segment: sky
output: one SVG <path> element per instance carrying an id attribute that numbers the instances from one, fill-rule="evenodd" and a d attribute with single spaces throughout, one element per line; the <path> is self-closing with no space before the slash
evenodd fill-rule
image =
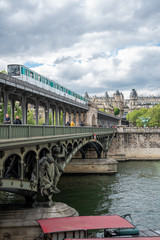
<path id="1" fill-rule="evenodd" d="M 124 94 L 126 99 L 133 88 L 137 90 L 138 95 L 160 95 L 160 89 L 160 0 L 55 0 L 0 0 L 0 70 L 6 69 L 7 64 L 22 64 L 71 89 L 74 91 L 83 95 L 87 91 L 90 96 L 104 96 L 106 90 L 111 97 L 117 89 Z"/>

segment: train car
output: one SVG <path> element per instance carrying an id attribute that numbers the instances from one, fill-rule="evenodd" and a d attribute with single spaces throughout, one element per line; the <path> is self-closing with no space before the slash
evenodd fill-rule
<path id="1" fill-rule="evenodd" d="M 15 64 L 11 64 L 7 66 L 7 69 L 8 75 L 16 78 L 20 80 L 25 81 L 29 83 L 37 86 L 44 89 L 48 90 L 57 94 L 68 98 L 74 101 L 78 102 L 82 104 L 88 105 L 88 99 L 87 99 L 80 95 L 68 89 L 52 80 L 30 69 L 22 65 Z"/>

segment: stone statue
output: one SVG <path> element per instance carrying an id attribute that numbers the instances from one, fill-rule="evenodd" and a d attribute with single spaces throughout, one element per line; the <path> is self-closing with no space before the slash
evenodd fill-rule
<path id="1" fill-rule="evenodd" d="M 145 117 L 147 118 L 143 117 L 138 117 L 138 120 L 139 118 L 142 122 L 144 127 L 147 127 L 147 124 L 149 120 L 151 117 Z"/>
<path id="2" fill-rule="evenodd" d="M 58 193 L 60 192 L 58 188 L 57 189 L 57 184 L 59 180 L 61 174 L 64 170 L 62 166 L 57 162 L 57 160 L 50 156 L 45 156 L 47 157 L 42 157 L 39 161 L 39 186 L 41 195 L 47 197 L 49 201 L 49 206 L 51 206 L 53 202 L 52 203 L 52 198 L 53 194 Z"/>
<path id="3" fill-rule="evenodd" d="M 65 165 L 65 161 L 64 163 L 67 153 L 67 151 L 64 146 L 59 143 L 53 147 L 52 150 L 52 155 L 48 154 L 40 159 L 39 162 L 39 169 L 38 178 L 37 180 L 36 172 L 36 168 L 32 171 L 30 183 L 32 189 L 38 186 L 38 190 L 41 194 L 42 196 L 46 197 L 49 201 L 49 206 L 53 206 L 53 202 L 52 200 L 53 194 L 59 193 L 61 191 L 57 188 L 57 184 L 61 175 L 64 171 Z"/>

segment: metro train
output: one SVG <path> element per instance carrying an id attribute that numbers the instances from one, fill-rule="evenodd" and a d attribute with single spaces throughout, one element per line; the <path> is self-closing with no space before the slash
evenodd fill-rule
<path id="1" fill-rule="evenodd" d="M 88 102 L 89 100 L 82 96 L 68 89 L 52 80 L 30 69 L 22 65 L 12 64 L 11 64 L 7 66 L 7 69 L 8 75 L 16 78 L 20 80 L 28 82 L 39 87 L 50 91 L 65 97 L 80 103 L 83 104 L 88 105 Z"/>

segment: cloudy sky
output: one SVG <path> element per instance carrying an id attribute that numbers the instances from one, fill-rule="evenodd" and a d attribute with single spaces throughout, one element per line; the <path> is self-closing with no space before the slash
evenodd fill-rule
<path id="1" fill-rule="evenodd" d="M 7 64 L 14 63 L 23 64 L 79 93 L 84 94 L 85 90 L 91 95 L 103 95 L 106 90 L 111 96 L 117 89 L 122 92 L 127 98 L 132 88 L 136 89 L 139 95 L 153 94 L 156 95 L 160 94 L 160 89 L 159 85 L 160 77 L 160 0 L 56 0 L 0 0 L 0 70 L 6 69 Z"/>

